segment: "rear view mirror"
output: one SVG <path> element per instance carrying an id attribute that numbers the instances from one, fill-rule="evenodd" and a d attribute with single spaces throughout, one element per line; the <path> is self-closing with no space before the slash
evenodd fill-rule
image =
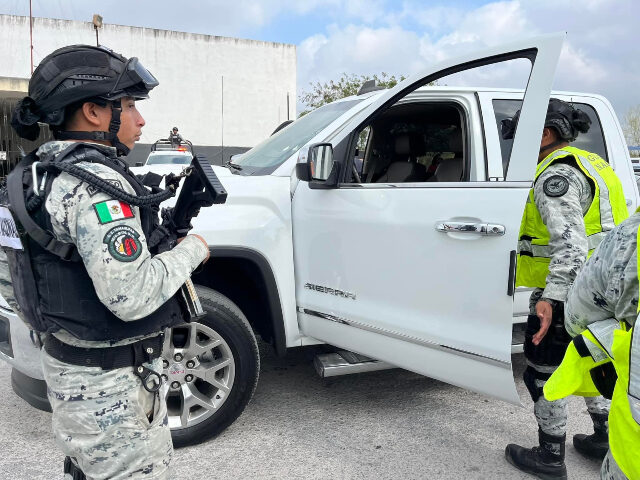
<path id="1" fill-rule="evenodd" d="M 144 165 L 144 163 L 142 162 L 135 162 L 135 166 L 138 167 L 140 167 Z"/>
<path id="2" fill-rule="evenodd" d="M 309 161 L 310 175 L 312 180 L 326 181 L 328 179 L 334 164 L 333 149 L 331 144 L 315 144 L 310 147 L 308 157 Z"/>
<path id="3" fill-rule="evenodd" d="M 309 146 L 308 149 L 302 151 L 299 158 L 300 162 L 296 166 L 296 174 L 299 180 L 310 182 L 310 188 L 332 188 L 337 186 L 337 181 L 340 168 L 340 164 L 336 162 L 333 156 L 333 148 L 331 143 L 319 143 Z"/>

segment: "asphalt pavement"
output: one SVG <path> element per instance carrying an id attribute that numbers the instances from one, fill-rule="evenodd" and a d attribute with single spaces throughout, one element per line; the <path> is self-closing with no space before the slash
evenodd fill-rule
<path id="1" fill-rule="evenodd" d="M 201 445 L 176 450 L 174 462 L 174 478 L 193 480 L 234 479 L 526 479 L 534 478 L 514 469 L 504 458 L 505 444 L 513 442 L 529 446 L 537 442 L 537 425 L 533 416 L 532 403 L 520 378 L 524 367 L 523 355 L 513 356 L 518 389 L 526 408 L 514 406 L 399 369 L 324 379 L 317 377 L 312 365 L 314 347 L 291 351 L 284 359 L 276 358 L 268 348 L 262 348 L 261 377 L 254 397 L 242 416 L 220 436 Z M 10 387 L 10 369 L 1 362 L 0 373 L 0 477 L 4 479 L 47 480 L 62 478 L 62 454 L 57 450 L 50 432 L 50 414 L 36 410 L 17 397 Z M 583 399 L 571 398 L 566 463 L 570 479 L 599 479 L 599 463 L 584 459 L 574 450 L 570 439 L 574 433 L 593 432 Z"/>

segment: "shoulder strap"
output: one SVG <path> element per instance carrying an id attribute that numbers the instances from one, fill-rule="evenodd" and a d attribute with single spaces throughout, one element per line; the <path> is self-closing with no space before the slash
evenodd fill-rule
<path id="1" fill-rule="evenodd" d="M 77 262 L 81 259 L 74 244 L 59 241 L 49 232 L 41 228 L 28 213 L 25 203 L 23 181 L 26 168 L 32 165 L 37 158 L 33 151 L 19 162 L 11 173 L 7 176 L 7 191 L 12 212 L 20 223 L 28 235 L 39 245 L 43 248 L 64 260 Z"/>
<path id="2" fill-rule="evenodd" d="M 47 163 L 47 167 L 67 173 L 95 187 L 99 190 L 117 199 L 138 207 L 157 206 L 163 201 L 175 195 L 175 188 L 170 188 L 154 193 L 149 193 L 141 182 L 122 164 L 112 161 L 105 160 L 104 156 L 95 150 L 85 148 L 80 153 L 74 152 L 62 158 L 62 155 L 57 156 L 55 160 Z M 136 194 L 131 194 L 113 185 L 90 171 L 76 165 L 81 162 L 100 163 L 121 174 L 134 190 Z"/>
<path id="3" fill-rule="evenodd" d="M 137 177 L 127 168 L 120 165 L 116 162 L 103 159 L 92 155 L 87 161 L 101 164 L 115 171 L 119 174 L 129 183 L 138 196 L 146 195 L 149 193 Z M 103 192 L 109 194 L 111 192 Z"/>
<path id="4" fill-rule="evenodd" d="M 119 161 L 108 160 L 104 158 L 92 149 L 88 149 L 72 153 L 67 161 L 72 162 L 82 160 L 101 164 L 114 171 L 120 175 L 133 189 L 136 194 L 133 196 L 117 187 L 109 184 L 101 187 L 100 183 L 95 183 L 91 180 L 94 174 L 87 172 L 88 176 L 83 175 L 81 178 L 88 183 L 96 187 L 100 191 L 118 199 L 139 207 L 140 211 L 140 218 L 143 230 L 147 236 L 148 246 L 151 248 L 161 241 L 167 234 L 166 229 L 158 229 L 158 216 L 159 202 L 153 203 L 148 202 L 142 205 L 132 201 L 137 195 L 137 199 L 151 198 L 149 197 L 165 195 L 166 191 L 161 190 L 158 192 L 150 194 L 145 184 L 128 169 L 126 165 Z M 158 185 L 162 179 L 160 175 L 150 174 L 158 176 Z"/>

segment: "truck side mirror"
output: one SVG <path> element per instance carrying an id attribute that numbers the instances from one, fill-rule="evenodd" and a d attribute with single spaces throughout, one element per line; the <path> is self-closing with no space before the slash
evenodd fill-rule
<path id="1" fill-rule="evenodd" d="M 140 167 L 144 165 L 144 163 L 142 162 L 135 162 L 135 166 L 138 167 Z"/>
<path id="2" fill-rule="evenodd" d="M 302 154 L 300 157 L 301 162 L 296 165 L 296 175 L 299 180 L 309 182 L 310 188 L 317 189 L 333 188 L 337 186 L 340 169 L 340 163 L 336 161 L 333 156 L 333 148 L 331 143 L 318 143 L 308 147 L 306 155 Z"/>

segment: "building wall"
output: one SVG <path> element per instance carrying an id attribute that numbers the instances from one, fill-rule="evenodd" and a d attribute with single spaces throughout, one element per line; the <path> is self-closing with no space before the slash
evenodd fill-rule
<path id="1" fill-rule="evenodd" d="M 165 138 L 172 126 L 178 126 L 181 134 L 196 145 L 220 148 L 224 144 L 225 153 L 234 151 L 231 147 L 251 147 L 267 137 L 282 121 L 296 118 L 296 47 L 292 45 L 144 28 L 105 24 L 99 31 L 100 43 L 128 57 L 135 56 L 158 78 L 160 85 L 152 91 L 150 100 L 140 101 L 139 108 L 147 122 L 140 143 L 149 145 L 159 138 Z M 30 77 L 29 36 L 29 17 L 0 15 L 0 72 L 0 76 L 26 78 Z M 35 66 L 50 52 L 62 46 L 81 43 L 95 45 L 95 32 L 92 23 L 42 18 L 35 18 L 33 28 L 34 62 Z M 136 148 L 138 156 L 149 148 L 140 145 Z"/>

